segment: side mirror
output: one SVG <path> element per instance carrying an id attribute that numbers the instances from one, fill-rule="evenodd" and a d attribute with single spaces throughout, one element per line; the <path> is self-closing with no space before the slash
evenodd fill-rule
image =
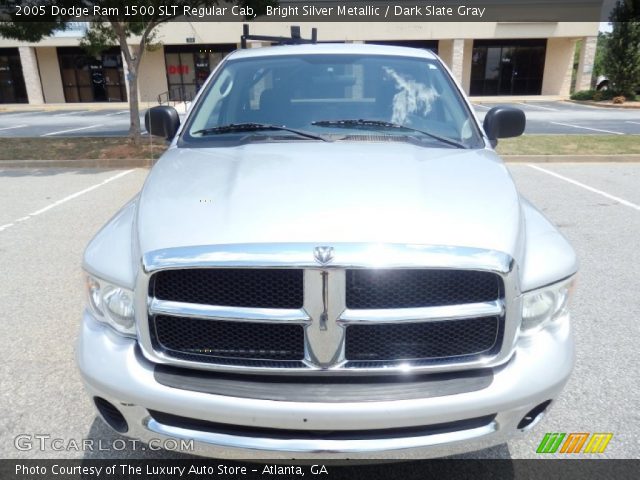
<path id="1" fill-rule="evenodd" d="M 175 108 L 165 105 L 161 105 L 150 108 L 145 115 L 145 127 L 150 134 L 163 137 L 170 141 L 175 136 L 180 124 L 180 119 L 178 113 Z"/>
<path id="2" fill-rule="evenodd" d="M 526 117 L 522 110 L 511 107 L 499 106 L 491 109 L 486 115 L 484 119 L 483 126 L 486 134 L 493 145 L 497 144 L 497 138 L 503 138 L 516 137 L 521 135 L 524 131 L 526 123 Z"/>

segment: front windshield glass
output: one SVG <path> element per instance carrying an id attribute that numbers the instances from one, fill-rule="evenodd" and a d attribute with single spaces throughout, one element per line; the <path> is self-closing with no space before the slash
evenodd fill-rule
<path id="1" fill-rule="evenodd" d="M 423 58 L 379 55 L 309 54 L 297 55 L 269 56 L 227 61 L 220 69 L 202 97 L 182 139 L 192 142 L 208 142 L 248 135 L 273 139 L 317 140 L 321 137 L 339 141 L 368 136 L 392 135 L 416 138 L 427 146 L 450 148 L 481 148 L 484 144 L 469 111 L 448 75 L 436 61 Z"/>

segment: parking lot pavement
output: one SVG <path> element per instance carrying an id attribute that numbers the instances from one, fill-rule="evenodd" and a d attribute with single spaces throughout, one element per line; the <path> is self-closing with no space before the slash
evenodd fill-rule
<path id="1" fill-rule="evenodd" d="M 118 109 L 90 110 L 80 108 L 76 110 L 25 111 L 0 112 L 0 138 L 5 137 L 83 137 L 87 136 L 108 137 L 128 136 L 129 126 L 129 110 Z M 141 126 L 144 132 L 144 113 L 147 109 L 141 109 Z"/>
<path id="2" fill-rule="evenodd" d="M 76 110 L 40 111 L 16 111 L 0 113 L 0 137 L 94 137 L 127 136 L 129 125 L 128 110 L 117 109 L 95 110 L 87 110 L 80 107 Z M 505 104 L 524 110 L 527 118 L 526 134 L 620 134 L 640 134 L 640 109 L 605 108 L 564 102 L 540 101 Z M 486 103 L 472 103 L 481 121 L 488 110 L 498 104 Z M 144 114 L 147 107 L 141 107 L 141 125 L 144 131 Z"/>
<path id="3" fill-rule="evenodd" d="M 141 187 L 147 171 L 45 170 L 0 170 L 0 303 L 3 315 L 0 324 L 0 348 L 4 354 L 0 370 L 0 458 L 82 457 L 83 453 L 72 450 L 54 451 L 17 451 L 13 439 L 18 434 L 47 434 L 65 441 L 88 439 L 107 441 L 120 438 L 95 417 L 92 405 L 83 390 L 74 361 L 74 346 L 84 299 L 80 261 L 85 245 L 102 224 Z M 536 458 L 535 451 L 545 432 L 612 432 L 614 436 L 602 457 L 638 458 L 640 416 L 635 406 L 640 404 L 640 374 L 633 359 L 637 357 L 640 278 L 637 273 L 640 262 L 640 193 L 637 188 L 640 171 L 640 164 L 553 164 L 535 165 L 517 164 L 509 167 L 521 191 L 558 225 L 577 250 L 581 265 L 577 291 L 573 304 L 573 322 L 577 347 L 577 365 L 569 384 L 545 420 L 536 429 L 501 446 L 462 456 L 476 458 Z M 129 451 L 87 451 L 85 457 L 163 457 L 167 452 Z M 413 463 L 393 465 L 396 477 L 420 467 Z"/>
<path id="4" fill-rule="evenodd" d="M 640 194 L 638 187 L 640 164 L 556 164 L 534 166 L 543 170 L 524 165 L 514 165 L 510 168 L 520 191 L 548 216 L 561 230 L 576 249 L 580 263 L 576 294 L 572 306 L 572 316 L 577 347 L 576 368 L 565 391 L 544 422 L 534 433 L 509 443 L 509 449 L 513 457 L 532 457 L 544 432 L 612 432 L 614 436 L 606 452 L 606 457 L 623 458 L 637 458 L 640 441 L 640 415 L 628 405 L 640 405 L 640 372 L 628 362 L 636 356 L 638 336 L 637 320 L 640 316 L 640 276 L 636 273 L 640 260 L 640 251 L 637 247 L 640 236 Z M 611 197 L 630 203 L 625 206 Z"/>
<path id="5" fill-rule="evenodd" d="M 611 134 L 623 135 L 627 134 L 640 135 L 640 109 L 607 108 L 557 101 L 559 102 L 528 102 L 495 104 L 489 103 L 472 103 L 481 122 L 487 111 L 494 106 L 503 105 L 515 107 L 524 110 L 527 120 L 525 134 L 592 134 L 596 135 Z"/>

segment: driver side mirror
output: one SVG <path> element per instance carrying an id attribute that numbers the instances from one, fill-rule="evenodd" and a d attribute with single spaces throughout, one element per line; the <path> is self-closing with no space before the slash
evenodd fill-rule
<path id="1" fill-rule="evenodd" d="M 150 108 L 145 115 L 145 127 L 150 134 L 163 137 L 170 141 L 175 136 L 180 124 L 179 114 L 174 107 L 164 105 L 160 105 Z"/>
<path id="2" fill-rule="evenodd" d="M 524 131 L 526 123 L 526 118 L 524 112 L 518 108 L 499 106 L 491 109 L 485 116 L 483 124 L 484 131 L 494 147 L 497 143 L 497 138 L 507 138 L 520 136 Z"/>

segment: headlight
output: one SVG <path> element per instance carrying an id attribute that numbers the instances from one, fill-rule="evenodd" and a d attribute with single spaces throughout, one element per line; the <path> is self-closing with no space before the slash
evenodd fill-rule
<path id="1" fill-rule="evenodd" d="M 91 276 L 87 276 L 87 286 L 88 302 L 91 310 L 97 319 L 107 324 L 121 334 L 131 336 L 136 336 L 134 308 L 134 296 L 132 291 Z"/>
<path id="2" fill-rule="evenodd" d="M 555 284 L 523 294 L 521 331 L 526 334 L 531 333 L 540 329 L 556 319 L 560 318 L 568 312 L 568 305 L 575 283 L 575 277 L 571 277 Z"/>

